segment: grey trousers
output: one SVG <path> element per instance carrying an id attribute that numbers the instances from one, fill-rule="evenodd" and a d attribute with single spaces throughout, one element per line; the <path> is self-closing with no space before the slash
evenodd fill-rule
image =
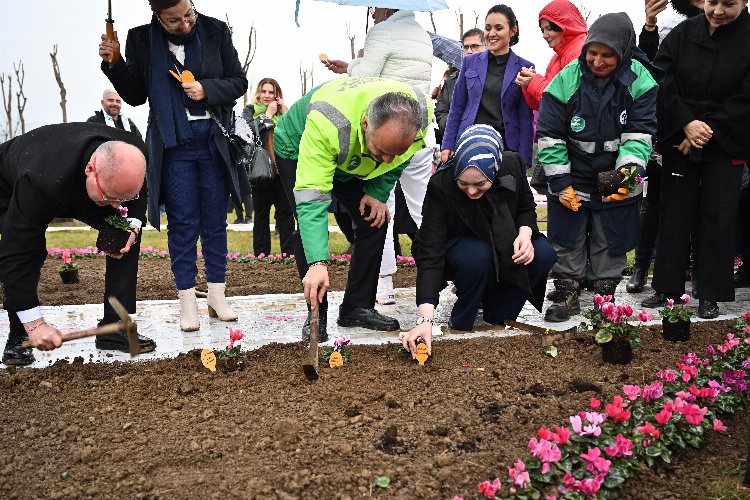
<path id="1" fill-rule="evenodd" d="M 619 281 L 622 277 L 622 273 L 627 263 L 627 255 L 612 256 L 607 252 L 608 246 L 606 236 L 598 213 L 591 211 L 587 206 L 580 206 L 579 215 L 586 218 L 586 223 L 581 225 L 581 231 L 576 240 L 576 246 L 572 248 L 566 248 L 552 242 L 554 249 L 557 253 L 558 259 L 551 271 L 551 276 L 555 278 L 572 279 L 579 281 L 586 279 L 592 281 L 603 279 L 614 279 Z"/>

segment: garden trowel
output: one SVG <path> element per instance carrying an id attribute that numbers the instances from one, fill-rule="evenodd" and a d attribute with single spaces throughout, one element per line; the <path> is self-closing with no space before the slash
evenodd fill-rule
<path id="1" fill-rule="evenodd" d="M 318 371 L 319 361 L 318 349 L 319 327 L 319 305 L 311 310 L 309 354 L 308 364 L 303 365 L 303 370 L 306 378 L 311 381 L 317 380 L 319 377 Z"/>

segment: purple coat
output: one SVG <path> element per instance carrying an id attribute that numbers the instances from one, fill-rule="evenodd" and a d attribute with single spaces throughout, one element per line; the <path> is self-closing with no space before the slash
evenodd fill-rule
<path id="1" fill-rule="evenodd" d="M 464 58 L 454 91 L 441 149 L 455 150 L 457 137 L 468 127 L 474 124 L 485 83 L 490 52 L 486 50 L 479 53 L 469 55 Z M 530 67 L 534 64 L 518 56 L 511 49 L 504 76 L 501 102 L 505 133 L 504 139 L 508 148 L 518 152 L 526 165 L 530 165 L 532 160 L 533 126 L 533 113 L 526 102 L 521 90 L 514 82 L 516 76 L 522 67 Z"/>

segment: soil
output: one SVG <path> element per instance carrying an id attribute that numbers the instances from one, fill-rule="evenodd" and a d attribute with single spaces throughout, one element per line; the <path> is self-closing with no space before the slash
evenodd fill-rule
<path id="1" fill-rule="evenodd" d="M 661 338 L 659 326 L 650 328 L 629 365 L 603 365 L 600 349 L 588 335 L 559 341 L 557 358 L 544 357 L 538 336 L 438 342 L 433 358 L 422 368 L 398 353 L 395 345 L 352 346 L 352 361 L 340 369 L 321 368 L 321 379 L 308 383 L 301 369 L 308 353 L 302 344 L 273 344 L 243 354 L 243 370 L 226 374 L 209 372 L 201 365 L 199 352 L 185 353 L 174 359 L 135 363 L 89 364 L 80 358 L 41 370 L 21 369 L 0 371 L 0 497 L 5 498 L 343 498 L 451 498 L 456 494 L 476 499 L 476 484 L 506 471 L 507 464 L 528 456 L 527 444 L 539 427 L 566 424 L 568 416 L 587 408 L 592 396 L 608 401 L 626 384 L 645 384 L 687 351 L 704 352 L 706 346 L 723 338 L 728 322 L 694 323 L 690 342 L 670 344 Z M 625 483 L 621 498 L 655 498 L 748 497 L 739 485 L 744 471 L 749 416 L 744 412 L 724 420 L 730 430 L 723 434 L 710 433 L 703 449 L 678 452 L 671 463 L 643 470 L 640 478 Z M 297 278 L 292 264 L 238 264 L 230 266 L 234 293 L 255 293 L 244 282 L 284 284 L 281 273 Z M 143 260 L 139 298 L 155 298 L 154 290 L 144 290 L 143 283 L 169 282 L 168 260 Z M 44 273 L 46 304 L 63 292 L 68 304 L 73 289 L 94 280 L 82 276 L 82 285 L 64 286 L 48 264 Z M 387 490 L 372 485 L 378 475 L 392 480 Z M 83 261 L 81 270 L 88 273 L 97 259 Z M 333 267 L 335 274 L 347 268 Z"/>

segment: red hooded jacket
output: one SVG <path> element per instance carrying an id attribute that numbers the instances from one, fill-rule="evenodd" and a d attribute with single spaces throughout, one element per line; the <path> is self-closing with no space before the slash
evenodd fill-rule
<path id="1" fill-rule="evenodd" d="M 553 0 L 542 9 L 539 14 L 539 20 L 546 19 L 563 29 L 563 37 L 561 43 L 554 48 L 555 54 L 550 61 L 544 75 L 538 74 L 534 76 L 527 87 L 523 91 L 524 96 L 530 108 L 538 110 L 542 95 L 547 86 L 562 68 L 581 55 L 582 48 L 587 35 L 587 27 L 586 22 L 577 7 L 568 0 Z"/>

